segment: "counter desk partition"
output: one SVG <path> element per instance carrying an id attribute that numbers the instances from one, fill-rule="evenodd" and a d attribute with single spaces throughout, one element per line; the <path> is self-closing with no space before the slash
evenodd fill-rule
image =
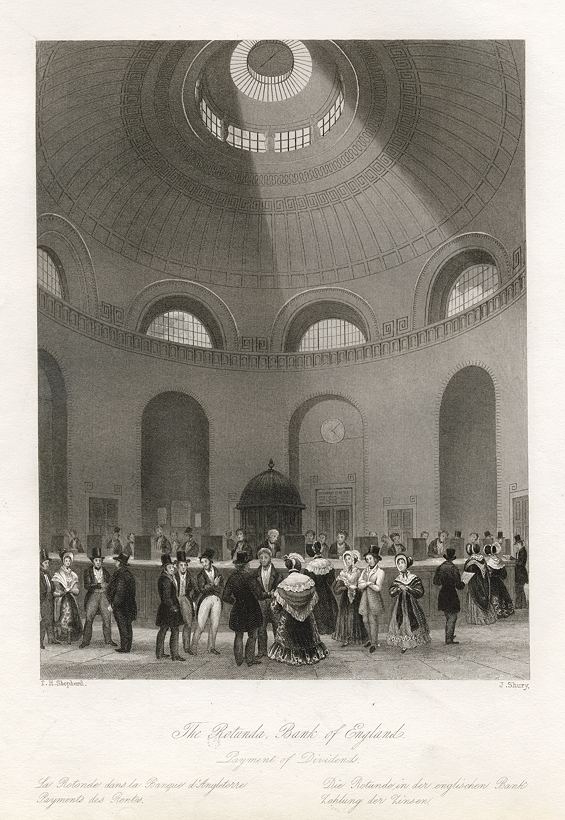
<path id="1" fill-rule="evenodd" d="M 130 559 L 128 566 L 135 577 L 138 611 L 138 618 L 136 622 L 139 626 L 154 626 L 159 600 L 157 582 L 161 569 L 161 563 L 155 560 L 142 560 Z M 437 600 L 439 588 L 433 585 L 433 578 L 437 567 L 442 563 L 442 559 L 428 559 L 414 562 L 411 571 L 421 578 L 425 592 L 420 602 L 430 624 L 437 628 L 444 623 L 444 616 L 437 608 Z M 388 594 L 388 588 L 398 573 L 392 557 L 384 557 L 379 564 L 385 573 L 385 582 L 383 588 L 383 597 L 386 609 L 382 622 L 388 623 L 392 607 L 392 600 Z M 79 608 L 84 616 L 84 591 L 82 580 L 84 570 L 91 564 L 86 554 L 77 554 L 72 567 L 79 577 L 80 589 Z M 506 585 L 513 601 L 515 597 L 514 588 L 514 560 L 504 560 L 507 571 Z M 218 561 L 213 564 L 225 580 L 235 570 L 231 561 Z M 187 569 L 191 574 L 195 574 L 202 568 L 198 558 L 191 558 Z M 56 570 L 61 563 L 58 554 L 50 554 L 51 570 Z M 282 560 L 275 557 L 273 563 L 285 577 L 288 573 Z M 226 604 L 223 608 L 221 624 L 227 626 L 230 607 Z M 341 560 L 331 560 L 337 574 L 343 567 Z M 113 563 L 110 557 L 105 557 L 104 565 L 113 573 Z M 455 564 L 462 573 L 464 560 L 455 560 Z M 463 607 L 466 591 L 462 590 L 459 595 Z M 258 567 L 258 560 L 249 563 L 250 568 Z"/>

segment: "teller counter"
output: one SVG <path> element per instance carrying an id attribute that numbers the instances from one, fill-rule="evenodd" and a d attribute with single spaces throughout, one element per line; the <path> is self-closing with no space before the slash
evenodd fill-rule
<path id="1" fill-rule="evenodd" d="M 135 578 L 138 610 L 137 624 L 141 626 L 154 626 L 159 600 L 157 581 L 162 568 L 159 561 L 129 559 L 128 566 Z M 438 612 L 437 605 L 439 587 L 433 585 L 433 578 L 437 567 L 442 563 L 442 559 L 428 559 L 415 562 L 411 569 L 422 581 L 426 593 L 419 601 L 431 626 L 440 626 L 445 620 L 442 612 Z M 393 603 L 388 591 L 390 585 L 398 573 L 392 557 L 384 557 L 379 565 L 385 572 L 385 582 L 383 586 L 383 598 L 387 613 L 382 616 L 381 623 L 388 625 Z M 82 582 L 83 571 L 90 565 L 90 561 L 85 554 L 77 554 L 72 567 L 79 577 L 80 588 L 79 607 L 82 618 L 84 615 L 83 601 L 85 593 Z M 505 560 L 507 575 L 505 583 L 513 601 L 515 597 L 514 590 L 515 561 Z M 234 570 L 232 561 L 217 561 L 214 565 L 225 581 Z M 191 558 L 187 571 L 194 575 L 202 568 L 198 558 Z M 282 560 L 274 557 L 273 564 L 285 577 L 288 572 Z M 221 623 L 226 626 L 229 617 L 230 605 L 223 605 Z M 50 571 L 55 571 L 60 565 L 59 556 L 52 553 Z M 113 561 L 106 556 L 103 564 L 112 574 L 114 570 Z M 331 560 L 337 575 L 343 567 L 341 560 Z M 459 594 L 463 609 L 466 590 L 461 590 Z M 455 560 L 455 564 L 462 572 L 464 560 Z M 248 566 L 252 569 L 260 564 L 255 559 Z M 365 563 L 361 562 L 360 566 L 365 567 Z"/>

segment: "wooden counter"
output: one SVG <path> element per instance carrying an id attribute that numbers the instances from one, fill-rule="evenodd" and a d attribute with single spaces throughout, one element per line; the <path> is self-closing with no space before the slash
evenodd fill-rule
<path id="1" fill-rule="evenodd" d="M 130 560 L 128 566 L 135 577 L 137 589 L 138 618 L 136 623 L 141 626 L 154 626 L 159 600 L 157 588 L 157 580 L 161 570 L 161 564 L 156 561 Z M 442 563 L 442 559 L 427 559 L 413 564 L 411 571 L 421 578 L 425 591 L 423 598 L 419 601 L 431 626 L 440 626 L 445 620 L 442 612 L 438 612 L 437 603 L 439 588 L 433 585 L 433 579 L 437 566 Z M 384 557 L 380 563 L 381 568 L 385 571 L 385 581 L 383 591 L 386 613 L 382 618 L 382 624 L 388 624 L 392 608 L 392 600 L 388 594 L 388 588 L 398 573 L 392 557 Z M 84 619 L 82 575 L 90 561 L 85 554 L 77 554 L 72 567 L 79 577 L 80 587 L 79 608 Z M 508 575 L 505 583 L 513 601 L 515 597 L 514 592 L 514 581 L 515 561 L 505 560 Z M 233 565 L 230 561 L 218 561 L 213 564 L 225 580 L 234 570 Z M 195 575 L 202 566 L 197 558 L 192 558 L 187 570 Z M 227 625 L 230 609 L 229 605 L 223 605 L 221 624 Z M 286 576 L 288 572 L 282 560 L 275 558 L 272 563 Z M 58 555 L 52 554 L 50 572 L 54 571 L 61 565 Z M 337 575 L 343 566 L 341 560 L 331 560 Z M 114 565 L 110 558 L 105 558 L 104 565 L 112 574 Z M 463 610 L 466 591 L 462 590 L 459 594 Z M 464 560 L 455 560 L 455 565 L 462 571 Z M 250 568 L 258 567 L 258 560 L 249 563 Z M 365 567 L 365 563 L 361 562 L 360 566 Z"/>

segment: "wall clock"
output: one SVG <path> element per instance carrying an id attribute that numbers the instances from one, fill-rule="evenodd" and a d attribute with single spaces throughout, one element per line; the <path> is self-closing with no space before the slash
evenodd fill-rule
<path id="1" fill-rule="evenodd" d="M 336 418 L 324 420 L 321 426 L 321 434 L 324 441 L 334 444 L 341 442 L 345 435 L 345 427 L 342 421 Z"/>

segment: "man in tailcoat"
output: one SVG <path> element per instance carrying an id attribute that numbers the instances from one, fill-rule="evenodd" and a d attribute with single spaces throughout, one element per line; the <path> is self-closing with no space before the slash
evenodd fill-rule
<path id="1" fill-rule="evenodd" d="M 213 549 L 206 549 L 199 558 L 202 566 L 196 577 L 197 598 L 196 603 L 196 618 L 197 622 L 192 641 L 192 654 L 197 654 L 199 640 L 207 624 L 209 625 L 208 649 L 211 654 L 220 655 L 215 645 L 217 633 L 219 626 L 222 607 L 222 594 L 223 580 L 217 569 L 213 565 L 214 553 Z"/>
<path id="2" fill-rule="evenodd" d="M 177 564 L 175 574 L 179 602 L 183 623 L 183 648 L 186 653 L 192 655 L 191 642 L 191 636 L 193 621 L 193 603 L 197 596 L 196 587 L 188 571 L 187 566 L 189 561 L 184 550 L 178 550 L 176 554 L 177 560 Z"/>
<path id="3" fill-rule="evenodd" d="M 249 667 L 262 662 L 255 658 L 255 650 L 257 633 L 262 621 L 262 613 L 255 594 L 255 586 L 254 581 L 247 569 L 247 565 L 251 559 L 249 552 L 237 552 L 233 561 L 236 571 L 228 577 L 223 594 L 222 599 L 232 605 L 229 621 L 229 627 L 235 633 L 234 640 L 234 655 L 237 666 L 241 666 L 244 659 Z M 244 632 L 248 635 L 244 650 Z"/>
<path id="4" fill-rule="evenodd" d="M 466 588 L 461 579 L 460 573 L 453 563 L 456 553 L 456 549 L 448 548 L 443 556 L 445 561 L 437 567 L 433 580 L 433 584 L 441 587 L 438 598 L 438 610 L 443 611 L 446 619 L 445 634 L 445 641 L 446 645 L 458 644 L 459 642 L 454 640 L 457 617 L 460 610 L 460 603 L 457 591 Z"/>
<path id="5" fill-rule="evenodd" d="M 132 622 L 137 618 L 136 586 L 134 577 L 127 565 L 130 558 L 121 552 L 113 556 L 116 567 L 116 571 L 111 578 L 106 590 L 106 594 L 109 602 L 108 610 L 113 612 L 118 628 L 120 636 L 120 647 L 115 650 L 119 653 L 127 653 L 131 651 L 133 635 Z"/>
<path id="6" fill-rule="evenodd" d="M 274 636 L 278 625 L 272 610 L 271 603 L 274 591 L 282 579 L 280 572 L 272 565 L 272 553 L 268 547 L 261 547 L 258 551 L 259 567 L 249 572 L 254 584 L 255 594 L 258 600 L 262 615 L 262 621 L 258 631 L 258 658 L 266 657 L 268 640 L 267 633 L 267 627 L 270 622 Z"/>
<path id="7" fill-rule="evenodd" d="M 79 648 L 85 648 L 90 644 L 94 618 L 99 614 L 101 615 L 104 640 L 107 645 L 118 646 L 111 638 L 111 615 L 108 608 L 109 602 L 106 594 L 106 590 L 111 578 L 110 574 L 106 568 L 102 566 L 102 553 L 99 547 L 94 547 L 90 556 L 91 566 L 86 569 L 83 574 L 83 584 L 86 592 L 84 602 L 86 616 L 82 639 Z"/>
<path id="8" fill-rule="evenodd" d="M 158 590 L 160 598 L 160 602 L 157 613 L 156 624 L 159 628 L 156 638 L 156 656 L 157 660 L 167 657 L 171 657 L 172 661 L 186 661 L 184 657 L 179 654 L 179 627 L 184 623 L 178 596 L 179 591 L 176 578 L 175 567 L 170 554 L 163 554 L 161 558 L 162 570 L 158 580 Z M 170 655 L 166 655 L 164 651 L 165 635 L 170 628 Z"/>
<path id="9" fill-rule="evenodd" d="M 55 637 L 54 630 L 54 609 L 53 586 L 49 572 L 49 553 L 44 549 L 40 549 L 39 583 L 40 595 L 40 645 L 41 649 L 45 649 L 45 638 L 47 637 L 49 643 L 58 644 L 61 642 Z"/>

